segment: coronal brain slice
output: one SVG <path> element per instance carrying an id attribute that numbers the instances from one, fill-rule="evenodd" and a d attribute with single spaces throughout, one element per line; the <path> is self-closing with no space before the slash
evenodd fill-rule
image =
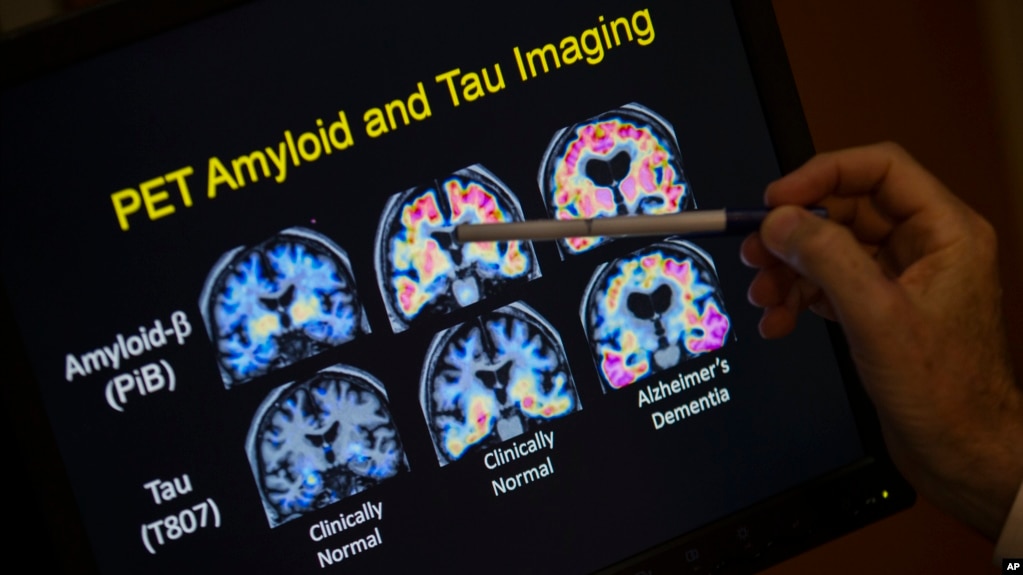
<path id="1" fill-rule="evenodd" d="M 638 104 L 629 104 L 558 131 L 549 145 L 539 172 L 539 183 L 550 217 L 558 219 L 585 219 L 630 214 L 656 214 L 675 213 L 694 205 L 683 171 L 680 155 L 672 126 L 653 111 Z M 575 254 L 591 249 L 609 240 L 601 237 L 578 237 L 558 241 L 562 253 Z"/>
<path id="2" fill-rule="evenodd" d="M 459 244 L 454 242 L 453 229 L 458 224 L 515 221 L 524 219 L 520 205 L 505 185 L 481 166 L 473 166 L 459 171 L 444 179 L 397 194 L 390 199 L 382 217 L 377 236 L 376 261 L 379 286 L 387 308 L 392 328 L 395 332 L 403 331 L 418 317 L 444 314 L 477 302 L 502 289 L 508 282 L 534 279 L 540 276 L 540 271 L 530 242 L 496 242 Z"/>
<path id="3" fill-rule="evenodd" d="M 225 254 L 210 272 L 200 299 L 200 306 L 209 336 L 217 347 L 218 361 L 225 386 L 229 388 L 349 341 L 370 330 L 356 291 L 347 254 L 327 237 L 307 229 L 290 228 L 253 247 L 240 247 Z"/>
<path id="4" fill-rule="evenodd" d="M 596 270 L 585 293 L 580 313 L 600 377 L 607 388 L 616 389 L 625 387 L 647 376 L 673 367 L 690 358 L 721 348 L 730 336 L 730 319 L 725 310 L 722 296 L 712 261 L 707 254 L 690 243 L 678 240 L 666 240 L 605 264 Z"/>
<path id="5" fill-rule="evenodd" d="M 444 465 L 476 451 L 527 432 L 547 420 L 562 417 L 581 408 L 560 336 L 547 321 L 525 304 L 514 303 L 443 331 L 434 338 L 427 356 L 421 381 L 421 403 L 428 422 L 440 463 Z"/>
<path id="6" fill-rule="evenodd" d="M 274 527 L 310 511 L 321 508 L 363 491 L 409 468 L 401 441 L 389 413 L 386 394 L 378 381 L 363 370 L 339 365 L 322 371 L 309 380 L 285 385 L 275 390 L 262 405 L 253 420 L 247 439 L 248 456 L 270 525 Z"/>

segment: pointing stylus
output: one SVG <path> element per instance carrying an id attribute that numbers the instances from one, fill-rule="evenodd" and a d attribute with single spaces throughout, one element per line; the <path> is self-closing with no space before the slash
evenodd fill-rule
<path id="1" fill-rule="evenodd" d="M 744 234 L 757 230 L 770 209 L 722 209 L 718 210 L 704 210 L 662 215 L 641 215 L 569 220 L 538 220 L 515 222 L 458 225 L 455 229 L 455 239 L 461 243 L 475 242 L 541 240 L 552 240 L 570 237 L 605 236 L 698 235 L 719 235 Z M 806 208 L 822 218 L 827 218 L 826 209 L 818 207 Z"/>

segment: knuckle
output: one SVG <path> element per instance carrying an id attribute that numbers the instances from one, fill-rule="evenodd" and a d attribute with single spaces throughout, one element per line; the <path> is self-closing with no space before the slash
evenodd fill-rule
<path id="1" fill-rule="evenodd" d="M 973 246 L 972 252 L 975 263 L 984 267 L 992 270 L 992 273 L 997 273 L 999 250 L 997 234 L 994 227 L 988 221 L 977 215 L 971 234 Z"/>
<path id="2" fill-rule="evenodd" d="M 876 144 L 875 147 L 885 155 L 899 157 L 908 157 L 909 155 L 908 151 L 901 145 L 893 141 L 887 140 Z"/>
<path id="3" fill-rule="evenodd" d="M 982 217 L 976 215 L 974 225 L 975 229 L 973 234 L 982 249 L 988 252 L 993 253 L 997 252 L 997 246 L 998 242 L 996 230 L 992 224 Z"/>

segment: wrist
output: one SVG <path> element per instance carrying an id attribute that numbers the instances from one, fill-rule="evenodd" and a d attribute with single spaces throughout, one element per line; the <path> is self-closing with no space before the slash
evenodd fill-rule
<path id="1" fill-rule="evenodd" d="M 1017 498 L 1023 478 L 1023 395 L 1010 376 L 1001 389 L 1003 393 L 992 395 L 987 403 L 990 408 L 980 427 L 973 432 L 949 441 L 961 441 L 959 452 L 963 455 L 956 465 L 936 472 L 944 477 L 933 477 L 929 483 L 933 487 L 923 494 L 933 499 L 937 504 L 976 529 L 991 541 L 996 541 Z"/>

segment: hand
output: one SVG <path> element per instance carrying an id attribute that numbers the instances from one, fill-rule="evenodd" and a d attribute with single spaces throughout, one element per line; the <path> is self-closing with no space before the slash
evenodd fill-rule
<path id="1" fill-rule="evenodd" d="M 750 302 L 764 308 L 759 330 L 765 338 L 781 337 L 794 329 L 799 312 L 807 307 L 842 326 L 863 385 L 877 408 L 886 442 L 895 463 L 921 494 L 992 539 L 997 537 L 1023 477 L 1023 394 L 1016 384 L 1009 359 L 1001 309 L 1001 290 L 997 272 L 997 247 L 994 229 L 895 144 L 884 144 L 820 155 L 766 188 L 766 204 L 777 207 L 742 245 L 743 261 L 759 270 L 749 289 Z M 827 221 L 796 206 L 819 204 L 829 209 Z"/>

